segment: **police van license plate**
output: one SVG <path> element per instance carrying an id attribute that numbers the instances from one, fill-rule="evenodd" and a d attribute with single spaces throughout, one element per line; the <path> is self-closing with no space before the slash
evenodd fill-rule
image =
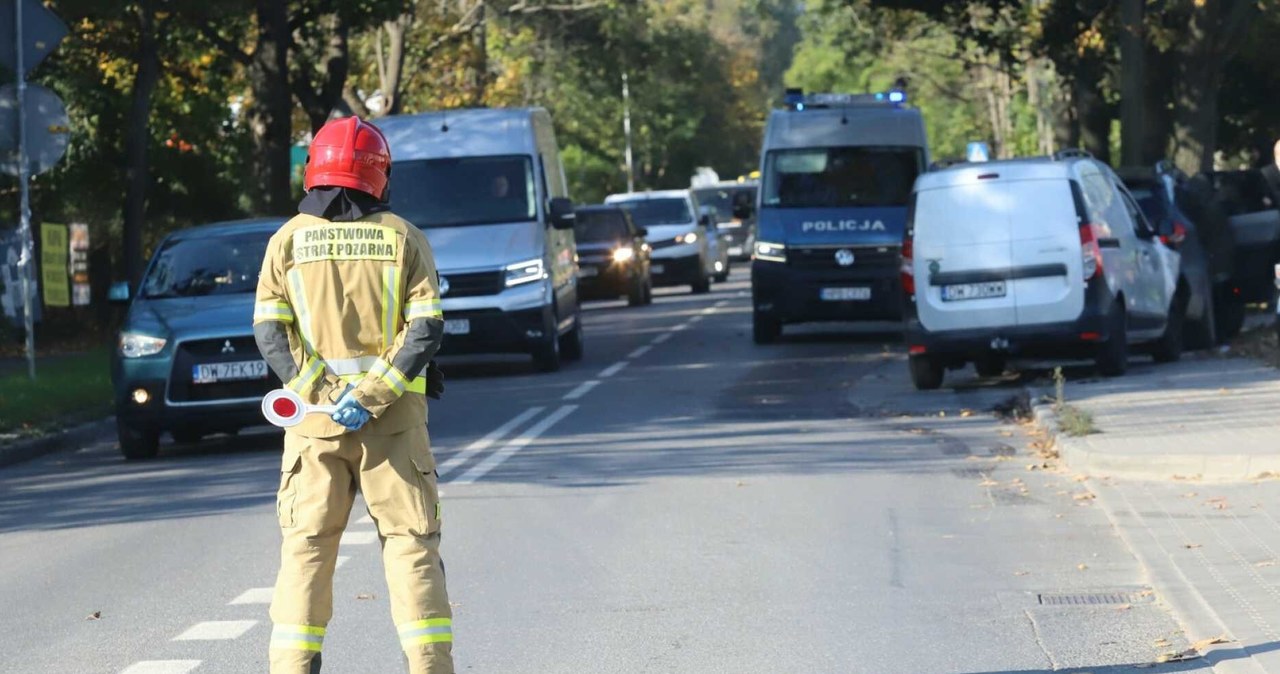
<path id="1" fill-rule="evenodd" d="M 471 330 L 469 319 L 449 319 L 445 321 L 444 330 L 445 334 L 460 335 L 465 335 L 470 334 Z"/>
<path id="2" fill-rule="evenodd" d="M 666 271 L 664 265 L 660 264 L 651 264 L 650 268 L 651 274 L 662 274 Z"/>
<path id="3" fill-rule="evenodd" d="M 956 301 L 1005 297 L 1007 293 L 1006 283 L 1002 281 L 994 281 L 990 282 L 948 285 L 942 286 L 942 300 L 947 301 Z"/>
<path id="4" fill-rule="evenodd" d="M 203 384 L 232 381 L 258 380 L 267 378 L 267 366 L 264 360 L 249 361 L 203 364 L 193 365 L 193 384 Z"/>
<path id="5" fill-rule="evenodd" d="M 744 254 L 744 249 L 740 246 L 732 246 L 728 248 L 728 254 L 731 256 L 740 256 Z"/>
<path id="6" fill-rule="evenodd" d="M 820 291 L 820 298 L 824 301 L 865 301 L 871 299 L 871 287 L 837 287 L 835 288 L 822 288 Z"/>

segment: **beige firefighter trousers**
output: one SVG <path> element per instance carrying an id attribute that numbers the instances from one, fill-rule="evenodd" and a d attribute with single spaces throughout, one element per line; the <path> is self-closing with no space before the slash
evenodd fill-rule
<path id="1" fill-rule="evenodd" d="M 439 555 L 440 517 L 436 477 L 425 426 L 392 435 L 372 435 L 356 432 L 333 438 L 308 438 L 286 431 L 277 510 L 283 537 L 281 564 L 270 612 L 273 625 L 270 652 L 270 674 L 312 674 L 318 671 L 326 626 L 332 615 L 332 584 L 339 546 L 358 488 L 362 492 L 380 536 L 392 614 L 411 674 L 452 674 L 452 624 L 443 566 Z"/>

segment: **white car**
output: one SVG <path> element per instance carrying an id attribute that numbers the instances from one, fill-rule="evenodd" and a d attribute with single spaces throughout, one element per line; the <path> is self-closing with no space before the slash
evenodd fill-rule
<path id="1" fill-rule="evenodd" d="M 1124 374 L 1131 345 L 1144 344 L 1159 362 L 1176 360 L 1182 351 L 1182 331 L 1189 294 L 1177 254 L 1162 245 L 1124 185 L 1109 167 L 1076 150 L 1045 158 L 964 164 L 920 176 L 915 186 L 903 250 L 903 283 L 909 294 L 906 331 L 912 381 L 919 390 L 941 387 L 946 369 L 957 369 L 972 361 L 984 377 L 1003 372 L 1007 357 L 1018 355 L 1060 358 L 1093 357 L 1104 376 Z"/>
<path id="2" fill-rule="evenodd" d="M 689 190 L 663 190 L 609 195 L 605 200 L 606 204 L 620 206 L 629 213 L 636 226 L 643 227 L 647 230 L 646 240 L 651 249 L 651 275 L 654 286 L 690 285 L 693 293 L 704 293 L 710 290 L 712 276 L 728 273 L 727 262 L 721 258 L 725 252 L 718 238 L 715 209 L 701 209 Z"/>

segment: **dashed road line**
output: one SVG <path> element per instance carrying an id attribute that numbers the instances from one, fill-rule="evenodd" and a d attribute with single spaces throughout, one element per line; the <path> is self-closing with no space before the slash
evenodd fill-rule
<path id="1" fill-rule="evenodd" d="M 258 620 L 237 620 L 235 621 L 209 621 L 197 623 L 172 640 L 176 641 L 196 641 L 229 640 L 238 638 L 258 624 Z"/>
<path id="2" fill-rule="evenodd" d="M 228 603 L 230 605 L 261 604 L 270 604 L 273 598 L 274 587 L 265 587 L 263 588 L 254 588 L 247 590 Z"/>
<path id="3" fill-rule="evenodd" d="M 141 661 L 127 667 L 121 674 L 186 674 L 199 666 L 203 662 L 199 660 L 157 660 L 153 661 Z"/>
<path id="4" fill-rule="evenodd" d="M 691 325 L 691 324 L 699 322 L 705 318 L 705 314 L 698 314 L 690 317 L 686 323 L 686 325 Z"/>
<path id="5" fill-rule="evenodd" d="M 358 520 L 357 520 L 356 524 L 370 525 L 374 524 L 374 520 L 372 518 L 369 514 L 366 514 Z"/>
<path id="6" fill-rule="evenodd" d="M 378 542 L 378 531 L 358 531 L 348 530 L 343 533 L 340 542 L 340 546 L 351 545 L 370 545 Z"/>
<path id="7" fill-rule="evenodd" d="M 456 469 L 477 454 L 487 449 L 500 440 L 513 430 L 543 411 L 544 407 L 533 407 L 521 413 L 501 426 L 480 439 L 472 443 L 456 455 L 437 468 L 438 475 L 442 477 Z"/>
<path id="8" fill-rule="evenodd" d="M 600 380 L 593 379 L 582 383 L 563 396 L 563 400 L 569 401 L 578 399 L 582 397 L 591 390 L 600 384 Z"/>
<path id="9" fill-rule="evenodd" d="M 627 366 L 629 362 L 625 360 L 615 363 L 599 373 L 598 377 L 602 379 L 606 379 L 615 375 Z"/>
<path id="10" fill-rule="evenodd" d="M 651 345 L 645 345 L 636 349 L 626 356 L 627 359 L 639 359 L 650 351 L 654 347 Z"/>
<path id="11" fill-rule="evenodd" d="M 507 442 L 504 446 L 455 480 L 449 481 L 453 484 L 470 484 L 481 478 L 516 453 L 531 443 L 555 424 L 577 409 L 578 405 L 563 405 L 517 437 Z"/>
<path id="12" fill-rule="evenodd" d="M 658 335 L 651 341 L 651 345 L 659 345 L 671 339 L 672 334 L 668 332 L 669 333 L 663 333 Z"/>
<path id="13" fill-rule="evenodd" d="M 342 567 L 346 562 L 350 560 L 350 556 L 340 555 L 336 557 L 335 569 Z"/>

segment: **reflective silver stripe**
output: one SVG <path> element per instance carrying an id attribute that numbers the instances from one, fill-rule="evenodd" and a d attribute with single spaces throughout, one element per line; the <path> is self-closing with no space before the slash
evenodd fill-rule
<path id="1" fill-rule="evenodd" d="M 310 316 L 301 271 L 296 268 L 288 272 L 288 279 L 294 299 L 293 303 L 297 314 L 297 323 L 301 333 L 304 349 L 309 354 L 315 353 L 313 335 Z"/>
<path id="2" fill-rule="evenodd" d="M 372 370 L 379 361 L 378 356 L 362 356 L 357 358 L 341 359 L 329 359 L 325 361 L 328 368 L 331 373 L 340 377 L 345 376 L 361 375 Z"/>
<path id="3" fill-rule="evenodd" d="M 384 352 L 390 347 L 394 340 L 399 327 L 399 319 L 401 314 L 399 281 L 400 277 L 400 268 L 391 264 L 384 269 L 383 308 L 383 341 L 382 348 Z"/>
<path id="4" fill-rule="evenodd" d="M 443 313 L 440 299 L 432 299 L 428 300 L 408 302 L 405 306 L 405 321 L 411 321 L 418 318 L 439 318 L 443 317 Z"/>
<path id="5" fill-rule="evenodd" d="M 288 304 L 283 302 L 270 301 L 256 303 L 254 318 L 255 322 L 259 322 L 271 320 L 275 320 L 283 322 L 292 322 L 294 319 L 294 315 Z"/>
<path id="6" fill-rule="evenodd" d="M 449 626 L 439 626 L 437 627 L 428 627 L 416 630 L 400 633 L 400 637 L 404 639 L 418 636 L 436 634 L 451 634 L 453 629 Z"/>

